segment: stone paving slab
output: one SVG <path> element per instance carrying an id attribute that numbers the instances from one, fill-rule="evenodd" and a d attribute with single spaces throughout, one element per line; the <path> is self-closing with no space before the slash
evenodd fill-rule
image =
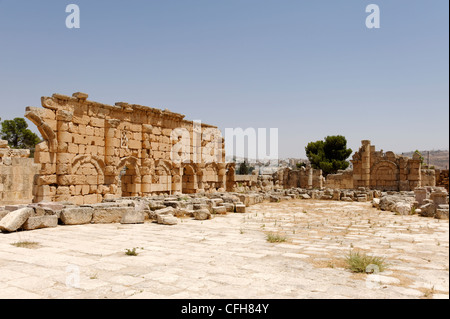
<path id="1" fill-rule="evenodd" d="M 142 224 L 93 224 L 56 227 L 16 233 L 0 233 L 0 298 L 180 298 L 184 299 L 207 298 L 405 298 L 448 298 L 449 274 L 449 221 L 415 216 L 402 216 L 376 210 L 366 203 L 333 202 L 310 200 L 292 200 L 279 203 L 262 203 L 247 208 L 247 213 L 226 215 L 203 221 L 185 218 L 176 226 L 167 226 L 149 222 Z M 387 258 L 390 267 L 378 276 L 352 273 L 343 266 L 343 259 L 350 250 L 357 250 Z M 269 232 L 280 234 L 287 240 L 281 243 L 270 243 L 265 239 Z M 13 243 L 34 242 L 34 247 L 16 247 Z M 127 256 L 124 251 L 136 248 L 137 256 Z"/>

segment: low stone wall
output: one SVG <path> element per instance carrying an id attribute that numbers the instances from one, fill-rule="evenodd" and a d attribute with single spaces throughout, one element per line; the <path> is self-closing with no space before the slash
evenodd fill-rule
<path id="1" fill-rule="evenodd" d="M 330 188 L 347 189 L 352 189 L 354 188 L 353 183 L 353 171 L 351 170 L 341 170 L 334 174 L 330 174 L 326 177 L 325 186 L 326 187 Z"/>
<path id="2" fill-rule="evenodd" d="M 35 175 L 39 173 L 40 165 L 34 163 L 33 159 L 29 158 L 30 152 L 29 150 L 16 149 L 10 149 L 5 141 L 0 141 L 0 205 L 31 203 L 33 198 L 33 183 Z"/>
<path id="3" fill-rule="evenodd" d="M 294 199 L 310 199 L 358 202 L 372 201 L 373 206 L 383 210 L 390 211 L 403 215 L 418 213 L 422 216 L 448 219 L 448 193 L 443 188 L 420 188 L 415 192 L 382 192 L 361 187 L 355 190 L 327 189 L 322 190 L 297 188 L 273 190 L 268 192 L 228 193 L 218 193 L 162 195 L 143 197 L 133 197 L 114 199 L 107 199 L 102 203 L 77 206 L 68 202 L 55 203 L 51 202 L 42 202 L 37 204 L 19 205 L 8 205 L 0 208 L 0 232 L 13 232 L 19 230 L 30 230 L 61 225 L 75 225 L 95 223 L 112 223 L 133 224 L 153 221 L 159 224 L 176 225 L 181 217 L 190 217 L 200 221 L 210 219 L 215 215 L 224 215 L 230 213 L 245 213 L 246 207 L 266 201 L 277 202 Z"/>

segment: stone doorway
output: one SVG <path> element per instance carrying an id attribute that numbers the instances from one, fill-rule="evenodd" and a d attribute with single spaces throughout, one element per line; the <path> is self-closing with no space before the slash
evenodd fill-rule
<path id="1" fill-rule="evenodd" d="M 122 197 L 132 197 L 141 196 L 141 178 L 139 168 L 137 164 L 137 159 L 133 158 L 127 158 L 122 161 L 119 167 L 118 190 L 118 194 Z"/>
<path id="2" fill-rule="evenodd" d="M 183 168 L 182 181 L 182 193 L 185 194 L 191 194 L 196 192 L 197 186 L 197 178 L 194 170 L 192 166 L 188 165 Z"/>

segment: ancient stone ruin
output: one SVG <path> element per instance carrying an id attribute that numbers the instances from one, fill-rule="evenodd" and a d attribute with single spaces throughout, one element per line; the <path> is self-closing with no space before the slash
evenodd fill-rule
<path id="1" fill-rule="evenodd" d="M 280 168 L 273 174 L 260 175 L 255 171 L 250 175 L 235 175 L 235 163 L 225 163 L 224 141 L 217 127 L 184 119 L 184 115 L 154 108 L 121 102 L 111 105 L 88 101 L 87 94 L 78 92 L 70 96 L 58 94 L 41 99 L 42 108 L 27 107 L 25 116 L 37 126 L 44 140 L 35 147 L 34 164 L 27 150 L 11 150 L 5 141 L 0 141 L 0 203 L 0 230 L 4 232 L 89 223 L 142 223 L 146 220 L 152 220 L 160 224 L 176 225 L 179 217 L 191 217 L 198 220 L 210 219 L 215 214 L 244 213 L 246 207 L 265 201 L 276 202 L 293 199 L 313 199 L 358 202 L 372 201 L 373 207 L 403 215 L 417 213 L 423 216 L 448 219 L 448 171 L 437 171 L 423 168 L 419 154 L 409 158 L 389 152 L 377 151 L 370 141 L 364 140 L 361 147 L 351 160 L 353 168 L 323 177 L 322 171 L 307 165 L 298 169 Z M 437 182 L 447 187 L 436 187 Z"/>
<path id="2" fill-rule="evenodd" d="M 120 103 L 113 105 L 103 104 L 86 100 L 89 95 L 82 93 L 74 93 L 72 97 L 56 94 L 51 97 L 42 97 L 41 102 L 43 108 L 27 107 L 25 116 L 37 126 L 45 141 L 36 146 L 35 162 L 42 166 L 34 186 L 34 202 L 49 201 L 68 201 L 78 204 L 89 204 L 101 202 L 105 198 L 128 196 L 144 196 L 154 194 L 179 192 L 190 193 L 217 190 L 225 190 L 227 183 L 227 175 L 231 181 L 234 175 L 234 163 L 226 165 L 224 160 L 223 141 L 216 126 L 184 120 L 184 115 L 139 105 Z M 189 146 L 183 151 L 189 160 L 175 161 L 173 157 L 174 147 L 181 139 Z"/>
<path id="3" fill-rule="evenodd" d="M 12 149 L 8 146 L 8 142 L 0 139 L 0 203 L 5 204 L 9 204 L 28 203 L 32 201 L 33 197 L 33 182 L 35 175 L 39 173 L 39 165 L 35 164 L 32 158 L 29 158 L 30 154 L 30 151 L 25 149 Z"/>
<path id="4" fill-rule="evenodd" d="M 418 154 L 414 154 L 413 158 L 397 155 L 391 151 L 385 152 L 375 150 L 375 146 L 368 140 L 363 140 L 360 149 L 354 154 L 352 159 L 353 169 L 339 172 L 336 174 L 331 174 L 327 176 L 326 186 L 332 188 L 355 189 L 362 187 L 385 191 L 413 191 L 416 187 L 427 186 L 436 186 L 435 170 L 422 169 L 420 157 Z"/>

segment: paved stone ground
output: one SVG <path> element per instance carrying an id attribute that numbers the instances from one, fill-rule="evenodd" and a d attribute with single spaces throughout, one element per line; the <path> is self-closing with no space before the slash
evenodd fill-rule
<path id="1" fill-rule="evenodd" d="M 270 298 L 449 298 L 449 221 L 414 216 L 400 216 L 374 209 L 367 203 L 356 203 L 306 200 L 292 200 L 279 203 L 263 203 L 247 208 L 247 214 L 230 214 L 205 221 L 184 219 L 177 226 L 166 226 L 148 222 L 139 225 L 97 224 L 74 226 L 63 226 L 26 232 L 0 233 L 0 298 Z M 346 269 L 343 259 L 352 249 L 387 258 L 390 268 L 377 275 L 355 274 Z M 276 233 L 288 239 L 282 243 L 267 242 L 267 233 Z M 12 243 L 35 242 L 35 246 L 17 247 Z M 124 250 L 136 248 L 137 256 L 127 256 Z"/>

